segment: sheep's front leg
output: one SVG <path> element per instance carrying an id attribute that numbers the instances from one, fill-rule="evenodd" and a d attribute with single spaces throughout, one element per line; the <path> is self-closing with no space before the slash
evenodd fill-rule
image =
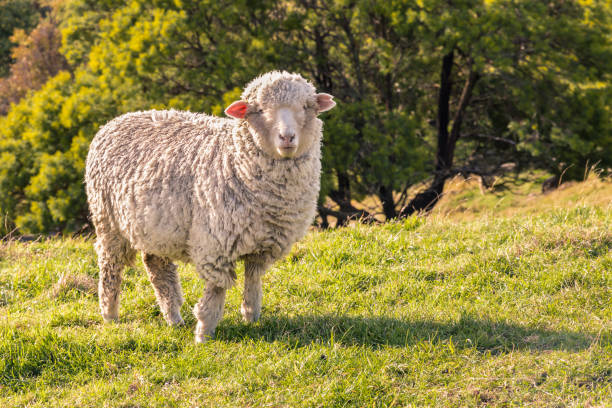
<path id="1" fill-rule="evenodd" d="M 204 256 L 196 262 L 196 268 L 198 273 L 206 282 L 206 287 L 204 295 L 194 307 L 194 313 L 198 321 L 195 332 L 195 339 L 196 343 L 203 343 L 214 336 L 215 330 L 223 314 L 226 293 L 227 289 L 233 286 L 236 278 L 235 267 L 235 262 L 222 257 Z"/>
<path id="2" fill-rule="evenodd" d="M 245 274 L 243 298 L 243 302 L 241 308 L 242 315 L 245 321 L 250 322 L 256 322 L 259 318 L 261 313 L 262 297 L 263 295 L 261 278 L 266 271 L 267 265 L 262 263 L 258 263 L 250 261 L 245 261 Z"/>
<path id="3" fill-rule="evenodd" d="M 194 307 L 194 313 L 198 321 L 195 330 L 195 339 L 196 343 L 203 343 L 214 336 L 215 330 L 223 314 L 226 292 L 226 288 L 217 286 L 212 282 L 208 282 L 204 295 Z"/>

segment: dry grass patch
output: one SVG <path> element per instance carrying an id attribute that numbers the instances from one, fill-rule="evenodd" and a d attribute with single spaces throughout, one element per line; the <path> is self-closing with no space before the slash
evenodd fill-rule
<path id="1" fill-rule="evenodd" d="M 67 273 L 61 275 L 58 281 L 54 285 L 51 290 L 52 297 L 56 298 L 74 289 L 83 293 L 97 295 L 97 280 L 89 276 L 81 274 L 73 274 Z"/>

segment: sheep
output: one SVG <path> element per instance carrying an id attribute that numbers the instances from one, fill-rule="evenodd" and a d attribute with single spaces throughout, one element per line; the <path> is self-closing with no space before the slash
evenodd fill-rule
<path id="1" fill-rule="evenodd" d="M 257 77 L 246 86 L 240 99 L 224 110 L 230 119 L 183 111 L 144 111 L 125 114 L 112 120 L 101 128 L 93 139 L 87 156 L 85 182 L 91 217 L 97 237 L 95 245 L 100 273 L 98 288 L 100 310 L 105 321 L 117 321 L 122 268 L 133 261 L 136 251 L 140 252 L 163 316 L 170 325 L 184 325 L 180 312 L 183 296 L 174 260 L 193 263 L 199 276 L 206 281 L 204 294 L 193 309 L 196 318 L 195 341 L 201 343 L 212 337 L 223 314 L 226 292 L 237 280 L 235 269 L 237 261 L 245 261 L 245 277 L 241 313 L 246 322 L 256 322 L 260 316 L 262 299 L 261 278 L 272 263 L 286 255 L 293 244 L 304 235 L 314 219 L 320 185 L 322 122 L 317 115 L 336 106 L 331 95 L 316 92 L 314 86 L 298 74 L 275 71 Z"/>

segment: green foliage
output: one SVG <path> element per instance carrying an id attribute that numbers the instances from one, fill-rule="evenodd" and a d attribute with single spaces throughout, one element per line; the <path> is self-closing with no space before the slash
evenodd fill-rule
<path id="1" fill-rule="evenodd" d="M 324 163 L 333 172 L 350 174 L 354 185 L 355 198 L 362 197 L 375 191 L 375 187 L 382 185 L 389 186 L 395 190 L 400 190 L 409 179 L 415 180 L 414 172 L 424 168 L 428 152 L 416 136 L 418 123 L 414 117 L 400 109 L 390 112 L 382 108 L 380 104 L 364 101 L 340 105 L 325 118 Z"/>
<path id="2" fill-rule="evenodd" d="M 384 214 L 390 219 L 407 200 L 406 189 L 425 178 L 434 169 L 441 60 L 451 52 L 456 56 L 451 75 L 450 120 L 463 108 L 462 126 L 455 151 L 454 168 L 494 169 L 499 163 L 537 158 L 534 165 L 569 179 L 582 177 L 587 162 L 607 169 L 612 165 L 610 112 L 612 91 L 609 68 L 612 58 L 610 9 L 604 0 L 554 3 L 503 0 L 495 1 L 469 0 L 454 2 L 424 0 L 415 2 L 346 0 L 297 2 L 188 0 L 76 1 L 58 2 L 54 10 L 62 35 L 62 52 L 71 66 L 15 106 L 0 122 L 0 212 L 23 232 L 44 232 L 79 229 L 88 220 L 82 178 L 87 145 L 99 127 L 114 116 L 131 110 L 172 107 L 221 114 L 224 107 L 239 96 L 241 87 L 258 73 L 276 68 L 298 71 L 313 81 L 320 91 L 334 94 L 339 105 L 325 116 L 322 192 L 320 204 L 328 197 L 343 211 L 354 211 L 353 200 L 377 195 L 381 202 L 389 201 Z M 462 107 L 462 97 L 466 82 L 474 73 L 478 79 L 470 102 Z"/>
<path id="3" fill-rule="evenodd" d="M 609 68 L 612 61 L 612 48 L 608 39 L 612 33 L 612 17 L 608 1 L 588 1 L 576 3 L 565 3 L 555 7 L 534 2 L 529 8 L 547 15 L 547 19 L 533 20 L 525 31 L 528 40 L 524 54 L 519 64 L 506 71 L 519 84 L 531 85 L 520 92 L 515 90 L 508 99 L 515 112 L 509 115 L 505 134 L 518 142 L 519 149 L 526 151 L 546 169 L 557 175 L 564 174 L 564 179 L 581 180 L 590 166 L 597 163 L 600 168 L 607 170 L 612 166 L 612 156 L 610 149 L 612 141 L 612 131 L 609 120 L 612 97 L 612 79 Z"/>
<path id="4" fill-rule="evenodd" d="M 422 179 L 430 152 L 422 140 L 427 134 L 425 121 L 416 99 L 422 92 L 417 85 L 417 77 L 405 74 L 419 69 L 413 59 L 417 49 L 411 39 L 417 23 L 407 23 L 403 16 L 409 7 L 401 2 L 335 1 L 327 2 L 299 2 L 288 11 L 279 34 L 281 40 L 279 52 L 283 65 L 297 71 L 309 73 L 319 90 L 333 94 L 339 105 L 325 117 L 324 172 L 322 191 L 344 210 L 352 210 L 351 198 L 359 199 L 372 194 L 377 195 L 382 191 L 400 191 L 413 182 Z"/>
<path id="5" fill-rule="evenodd" d="M 16 105 L 6 117 L 0 119 L 0 151 L 8 159 L 0 164 L 0 185 L 2 189 L 2 210 L 23 232 L 77 230 L 87 223 L 87 208 L 83 185 L 84 163 L 90 140 L 101 125 L 119 113 L 117 100 L 127 93 L 126 87 L 110 92 L 99 83 L 99 78 L 79 69 L 74 76 L 64 71 L 48 82 L 42 89 Z"/>
<path id="6" fill-rule="evenodd" d="M 427 14 L 418 16 L 430 34 L 423 36 L 423 54 L 430 58 L 436 54 L 440 44 L 445 47 L 438 52 L 445 53 L 453 48 L 457 53 L 458 72 L 455 79 L 460 85 L 467 77 L 469 72 L 477 72 L 480 79 L 474 91 L 474 101 L 468 108 L 462 135 L 479 143 L 475 156 L 473 147 L 458 157 L 459 163 L 466 162 L 473 166 L 487 160 L 490 167 L 496 159 L 482 157 L 494 148 L 501 161 L 518 160 L 521 152 L 529 153 L 528 160 L 557 175 L 564 171 L 566 179 L 583 179 L 586 166 L 597 162 L 602 169 L 609 169 L 612 164 L 611 142 L 612 134 L 608 121 L 601 119 L 609 116 L 612 99 L 612 79 L 609 67 L 612 62 L 612 50 L 609 39 L 612 34 L 612 10 L 608 1 L 556 2 L 502 1 L 467 1 L 454 4 L 452 11 L 445 12 L 445 1 L 424 1 Z M 462 95 L 455 90 L 457 101 Z M 486 142 L 493 138 L 499 142 Z"/>
<path id="7" fill-rule="evenodd" d="M 546 163 L 546 167 L 557 175 L 562 175 L 565 180 L 582 180 L 590 170 L 590 166 L 597 166 L 603 169 L 609 169 L 612 165 L 612 124 L 610 120 L 612 95 L 612 86 L 608 83 L 600 83 L 576 88 L 554 95 L 555 99 L 550 105 L 550 110 L 534 121 L 525 120 L 511 123 L 510 128 L 518 133 L 521 147 Z"/>
<path id="8" fill-rule="evenodd" d="M 120 406 L 174 407 L 205 406 L 289 406 L 293 407 L 394 406 L 605 406 L 610 401 L 612 373 L 612 319 L 609 302 L 612 282 L 611 183 L 600 183 L 593 194 L 608 206 L 560 201 L 539 209 L 531 199 L 523 199 L 534 208 L 530 214 L 479 216 L 470 222 L 434 217 L 413 217 L 379 226 L 356 225 L 338 230 L 310 233 L 285 260 L 275 265 L 264 277 L 264 307 L 260 322 L 246 325 L 240 317 L 241 281 L 229 292 L 224 316 L 215 339 L 204 345 L 193 344 L 194 319 L 191 308 L 203 294 L 203 283 L 191 265 L 178 265 L 186 301 L 182 309 L 186 327 L 167 327 L 141 261 L 124 271 L 119 323 L 103 324 L 94 287 L 98 274 L 92 242 L 80 239 L 49 239 L 34 243 L 4 242 L 0 248 L 0 405 L 10 407 L 87 407 Z"/>

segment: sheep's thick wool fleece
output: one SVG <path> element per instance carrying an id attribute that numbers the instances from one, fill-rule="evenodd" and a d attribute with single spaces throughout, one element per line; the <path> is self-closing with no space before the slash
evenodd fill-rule
<path id="1" fill-rule="evenodd" d="M 131 248 L 167 258 L 193 262 L 202 278 L 226 289 L 233 285 L 236 277 L 234 270 L 236 260 L 247 258 L 268 264 L 285 255 L 293 243 L 303 236 L 314 218 L 320 180 L 320 140 L 304 155 L 294 159 L 274 159 L 264 153 L 255 143 L 246 122 L 181 111 L 147 111 L 126 114 L 111 121 L 100 130 L 92 142 L 87 160 L 86 181 L 88 198 L 98 238 L 118 248 Z"/>

